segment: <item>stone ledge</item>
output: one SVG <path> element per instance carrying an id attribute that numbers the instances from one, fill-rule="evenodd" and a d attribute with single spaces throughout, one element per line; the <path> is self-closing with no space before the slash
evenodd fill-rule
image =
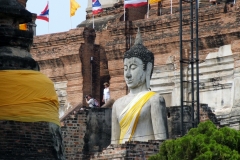
<path id="1" fill-rule="evenodd" d="M 133 159 L 141 156 L 147 158 L 152 155 L 158 153 L 159 149 L 160 146 L 163 141 L 161 140 L 151 140 L 147 142 L 133 141 L 127 142 L 124 144 L 112 144 L 110 145 L 100 153 L 99 152 L 92 155 L 90 159 L 93 160 L 116 159 L 116 158 L 121 159 L 126 159 L 133 158 Z"/>
<path id="2" fill-rule="evenodd" d="M 33 44 L 32 49 L 39 49 L 39 48 L 48 46 L 48 47 L 56 45 L 66 45 L 66 43 L 79 42 L 79 40 L 82 40 L 83 42 L 83 33 L 85 29 L 83 26 L 82 28 L 72 29 L 68 31 L 64 32 L 55 33 L 44 35 L 39 36 L 35 36 L 33 40 Z"/>

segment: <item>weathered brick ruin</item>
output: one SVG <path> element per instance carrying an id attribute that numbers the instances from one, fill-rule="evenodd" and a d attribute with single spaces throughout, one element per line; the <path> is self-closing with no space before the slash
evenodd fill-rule
<path id="1" fill-rule="evenodd" d="M 26 74 L 39 72 L 39 67 L 36 61 L 34 60 L 29 52 L 33 41 L 33 31 L 27 31 L 19 30 L 19 24 L 28 23 L 32 23 L 32 15 L 29 11 L 25 10 L 26 0 L 20 0 L 21 4 L 15 0 L 0 0 L 0 61 L 1 81 L 1 99 L 0 113 L 4 113 L 0 117 L 0 160 L 28 160 L 33 159 L 40 160 L 51 160 L 56 159 L 61 160 L 65 159 L 60 126 L 54 123 L 47 121 L 32 121 L 32 112 L 28 110 L 29 115 L 27 115 L 30 120 L 25 121 L 22 115 L 27 104 L 30 104 L 33 109 L 38 102 L 22 98 L 23 97 L 28 97 L 28 94 L 35 94 L 39 91 L 33 86 L 24 85 L 24 83 L 18 83 L 20 78 L 19 77 L 27 78 L 21 75 L 17 78 L 15 77 L 15 83 L 21 87 L 11 89 L 12 84 L 8 83 L 6 79 L 2 80 L 2 76 L 7 77 L 6 73 L 16 73 L 20 72 Z M 10 103 L 2 97 L 2 95 L 6 95 L 12 98 Z M 31 88 L 29 93 L 24 92 L 26 87 Z M 21 93 L 17 95 L 16 94 L 20 89 Z M 28 83 L 34 81 L 28 79 Z M 11 75 L 10 80 L 14 79 Z M 8 84 L 4 87 L 2 84 Z M 46 96 L 45 99 L 50 98 Z M 56 95 L 54 91 L 52 92 Z M 55 113 L 57 114 L 57 109 Z"/>
<path id="2" fill-rule="evenodd" d="M 64 140 L 66 156 L 66 159 L 89 159 L 92 154 L 100 152 L 105 148 L 107 148 L 110 143 L 110 139 L 109 137 L 111 133 L 111 109 L 107 108 L 87 110 L 81 110 L 78 107 L 72 114 L 65 118 L 64 116 L 62 119 L 62 132 Z"/>
<path id="3" fill-rule="evenodd" d="M 148 49 L 154 53 L 155 59 L 154 69 L 151 84 L 151 89 L 164 96 L 168 109 L 169 131 L 175 138 L 179 133 L 179 125 L 180 117 L 179 113 L 180 99 L 179 30 L 179 14 L 178 1 L 173 0 L 172 14 L 170 14 L 170 5 L 168 1 L 163 1 L 162 3 L 151 5 L 150 15 L 148 19 L 146 17 L 146 7 L 129 9 L 127 12 L 126 22 L 123 21 L 123 1 L 118 2 L 113 0 L 104 8 L 104 12 L 95 17 L 95 30 L 92 29 L 92 18 L 90 8 L 87 9 L 87 20 L 78 25 L 78 27 L 67 32 L 38 36 L 34 38 L 34 44 L 31 50 L 31 53 L 36 61 L 38 61 L 41 71 L 53 80 L 61 103 L 62 112 L 61 113 L 65 138 L 66 156 L 70 159 L 80 159 L 85 156 L 89 157 L 91 154 L 93 159 L 108 159 L 113 158 L 113 155 L 119 155 L 118 159 L 131 158 L 138 158 L 142 156 L 141 151 L 137 150 L 136 155 L 130 154 L 128 145 L 132 147 L 141 148 L 141 144 L 148 145 L 144 151 L 145 157 L 158 151 L 158 147 L 149 147 L 154 146 L 155 142 L 126 144 L 121 146 L 109 146 L 103 153 L 99 153 L 103 147 L 99 147 L 99 143 L 95 143 L 96 151 L 85 151 L 84 146 L 88 143 L 84 140 L 87 136 L 87 126 L 93 122 L 87 121 L 88 111 L 78 110 L 85 105 L 84 95 L 91 93 L 100 101 L 102 97 L 103 82 L 110 81 L 111 97 L 115 99 L 127 94 L 128 92 L 123 76 L 123 62 L 122 58 L 125 51 L 133 45 L 138 26 L 140 28 L 144 44 Z M 220 126 L 229 126 L 239 130 L 239 87 L 240 79 L 239 75 L 240 49 L 240 32 L 239 28 L 240 24 L 240 1 L 233 5 L 222 3 L 212 6 L 208 3 L 201 3 L 199 7 L 199 43 L 200 65 L 200 93 L 201 113 L 201 122 L 210 119 Z M 183 41 L 184 56 L 188 59 L 190 46 L 189 7 L 189 3 L 185 2 L 183 6 Z M 188 80 L 190 72 L 187 65 L 184 69 L 184 78 Z M 190 86 L 185 86 L 184 94 L 190 99 Z M 103 109 L 97 109 L 94 111 L 101 113 Z M 190 111 L 186 110 L 186 115 Z M 148 148 L 152 151 L 147 152 Z M 186 130 L 190 129 L 186 126 Z M 107 131 L 110 132 L 108 127 Z"/>
<path id="4" fill-rule="evenodd" d="M 98 45 L 94 44 L 95 35 L 95 31 L 93 29 L 85 28 L 79 28 L 66 32 L 35 37 L 33 46 L 31 52 L 35 60 L 37 60 L 42 72 L 52 79 L 55 84 L 57 92 L 59 96 L 59 100 L 61 104 L 61 117 L 69 109 L 78 105 L 86 105 L 85 98 L 84 100 L 85 95 L 90 94 L 97 98 L 99 102 L 103 87 L 104 86 L 100 85 L 109 80 L 109 76 L 107 68 L 107 60 L 102 48 Z M 91 61 L 91 57 L 93 57 L 93 61 Z"/>

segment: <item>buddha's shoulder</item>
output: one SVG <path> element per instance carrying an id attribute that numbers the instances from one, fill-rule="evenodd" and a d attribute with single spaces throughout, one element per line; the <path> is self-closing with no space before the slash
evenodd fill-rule
<path id="1" fill-rule="evenodd" d="M 128 102 L 128 101 L 133 99 L 136 95 L 133 95 L 130 94 L 126 95 L 120 98 L 115 101 L 115 104 L 119 104 L 120 102 L 120 104 L 124 102 Z M 165 102 L 164 97 L 162 96 L 158 93 L 155 94 L 148 100 L 152 101 Z"/>
<path id="2" fill-rule="evenodd" d="M 117 103 L 121 103 L 125 101 L 130 98 L 128 95 L 126 95 L 122 97 L 117 99 L 114 103 L 119 104 Z"/>
<path id="3" fill-rule="evenodd" d="M 152 101 L 166 102 L 165 101 L 165 100 L 163 96 L 158 93 L 154 94 L 150 99 Z"/>

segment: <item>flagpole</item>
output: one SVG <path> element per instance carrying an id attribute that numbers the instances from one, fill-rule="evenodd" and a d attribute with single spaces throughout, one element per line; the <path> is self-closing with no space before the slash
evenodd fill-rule
<path id="1" fill-rule="evenodd" d="M 48 35 L 49 33 L 49 13 L 48 15 Z M 49 1 L 47 1 L 48 5 L 48 10 L 49 8 Z"/>
<path id="2" fill-rule="evenodd" d="M 148 1 L 148 5 L 147 14 L 147 18 L 149 18 L 149 0 Z"/>
<path id="3" fill-rule="evenodd" d="M 125 0 L 124 1 L 124 22 L 125 20 Z"/>
<path id="4" fill-rule="evenodd" d="M 162 9 L 161 11 L 162 5 L 162 0 L 160 3 L 160 11 L 159 9 L 160 15 L 162 15 Z"/>
<path id="5" fill-rule="evenodd" d="M 71 0 L 69 1 L 70 3 L 70 22 L 71 28 L 69 29 L 72 29 L 72 21 L 71 8 Z"/>
<path id="6" fill-rule="evenodd" d="M 95 26 L 94 25 L 94 13 L 93 16 L 93 30 Z"/>

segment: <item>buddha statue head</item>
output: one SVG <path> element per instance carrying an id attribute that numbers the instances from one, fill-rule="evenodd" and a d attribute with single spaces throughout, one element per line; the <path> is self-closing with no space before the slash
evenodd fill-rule
<path id="1" fill-rule="evenodd" d="M 124 59 L 123 57 L 124 63 L 124 77 L 127 85 L 130 89 L 142 86 L 146 87 L 146 89 L 150 89 L 150 81 L 153 70 L 154 62 L 154 57 L 153 53 L 146 48 L 143 44 L 141 36 L 139 29 L 138 28 L 138 33 L 137 33 L 134 45 L 124 54 Z"/>

